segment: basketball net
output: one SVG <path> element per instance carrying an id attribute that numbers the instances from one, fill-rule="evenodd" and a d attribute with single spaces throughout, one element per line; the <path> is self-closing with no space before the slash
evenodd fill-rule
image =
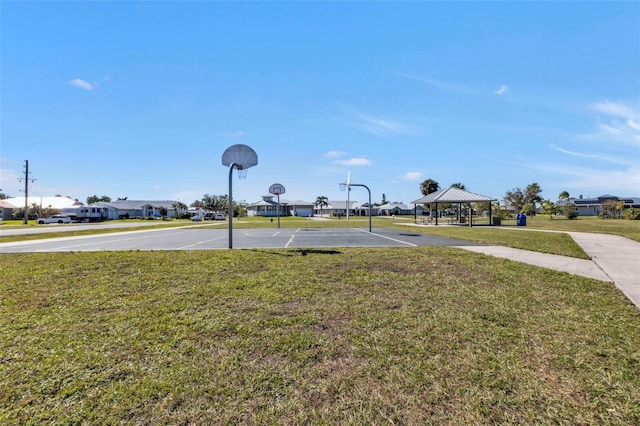
<path id="1" fill-rule="evenodd" d="M 237 169 L 238 177 L 241 181 L 242 180 L 246 179 L 248 170 L 248 168 L 246 169 Z"/>

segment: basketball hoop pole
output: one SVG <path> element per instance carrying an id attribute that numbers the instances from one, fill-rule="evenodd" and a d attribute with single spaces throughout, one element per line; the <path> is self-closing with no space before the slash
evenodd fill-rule
<path id="1" fill-rule="evenodd" d="M 371 196 L 371 192 L 369 188 L 366 185 L 362 184 L 355 184 L 351 183 L 347 184 L 346 183 L 344 184 L 340 184 L 341 187 L 346 185 L 346 189 L 349 195 L 350 187 L 353 186 L 363 187 L 368 191 L 369 203 L 369 232 L 372 232 L 372 211 Z M 349 208 L 349 206 L 348 205 L 347 208 L 347 212 Z"/>
<path id="2" fill-rule="evenodd" d="M 258 164 L 258 157 L 254 150 L 249 146 L 241 144 L 236 144 L 226 149 L 222 156 L 222 165 L 229 167 L 229 178 L 228 211 L 229 245 L 229 249 L 233 248 L 232 236 L 233 224 L 232 226 L 233 216 L 233 200 L 232 185 L 233 171 L 234 169 L 238 170 L 240 176 L 240 171 L 247 172 L 245 170 Z"/>
<path id="3" fill-rule="evenodd" d="M 235 163 L 231 163 L 229 170 L 229 187 L 228 212 L 229 224 L 228 228 L 229 234 L 229 249 L 232 249 L 233 245 L 232 238 L 232 233 L 233 227 L 232 223 L 233 219 L 233 202 L 232 191 L 233 171 L 238 165 Z"/>

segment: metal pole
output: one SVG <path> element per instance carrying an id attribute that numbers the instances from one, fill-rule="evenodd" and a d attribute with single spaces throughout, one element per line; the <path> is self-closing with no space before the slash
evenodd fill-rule
<path id="1" fill-rule="evenodd" d="M 369 188 L 366 185 L 362 184 L 350 184 L 350 186 L 358 186 L 363 187 L 368 190 L 369 206 L 369 232 L 372 232 L 372 211 L 371 196 L 371 192 Z"/>
<path id="2" fill-rule="evenodd" d="M 350 201 L 350 184 L 347 184 L 347 196 L 346 215 L 346 220 L 349 220 Z"/>
<path id="3" fill-rule="evenodd" d="M 232 221 L 233 214 L 232 201 L 233 200 L 232 193 L 232 184 L 233 170 L 237 163 L 231 163 L 229 170 L 229 187 L 228 212 L 229 220 L 228 224 L 229 236 L 228 235 L 229 243 L 229 249 L 232 249 L 233 245 L 232 240 L 233 242 L 232 232 L 233 228 Z"/>
<path id="4" fill-rule="evenodd" d="M 29 213 L 28 204 L 28 187 L 29 173 L 29 169 L 28 160 L 25 160 L 25 204 L 23 218 L 23 224 L 26 225 L 28 224 L 28 211 Z"/>
<path id="5" fill-rule="evenodd" d="M 367 186 L 363 185 L 367 190 L 369 194 L 369 231 L 371 234 L 372 230 L 372 207 L 371 196 L 371 192 Z"/>
<path id="6" fill-rule="evenodd" d="M 277 213 L 278 223 L 278 229 L 280 229 L 280 201 L 279 194 L 277 195 L 278 199 L 278 209 Z"/>

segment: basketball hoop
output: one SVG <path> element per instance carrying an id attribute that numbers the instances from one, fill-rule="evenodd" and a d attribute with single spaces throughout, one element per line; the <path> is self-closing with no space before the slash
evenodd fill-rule
<path id="1" fill-rule="evenodd" d="M 230 147 L 225 150 L 222 156 L 222 165 L 229 167 L 229 171 L 228 214 L 229 242 L 229 249 L 233 248 L 232 238 L 233 220 L 233 207 L 232 172 L 235 167 L 237 171 L 239 179 L 245 179 L 249 168 L 258 165 L 258 157 L 254 150 L 249 146 L 241 144 L 237 144 Z"/>
<path id="2" fill-rule="evenodd" d="M 347 183 L 341 183 L 339 184 L 340 190 L 341 192 L 345 192 L 346 188 L 348 187 Z"/>

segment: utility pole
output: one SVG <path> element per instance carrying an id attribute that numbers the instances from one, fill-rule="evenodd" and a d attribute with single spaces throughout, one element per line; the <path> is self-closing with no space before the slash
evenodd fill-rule
<path id="1" fill-rule="evenodd" d="M 24 180 L 25 184 L 25 190 L 24 188 L 25 198 L 25 203 L 23 215 L 23 224 L 26 225 L 28 224 L 28 184 L 31 179 L 32 184 L 36 180 L 34 179 L 29 178 L 29 167 L 28 160 L 25 160 L 25 177 L 23 178 L 18 178 L 19 182 L 20 181 Z"/>

